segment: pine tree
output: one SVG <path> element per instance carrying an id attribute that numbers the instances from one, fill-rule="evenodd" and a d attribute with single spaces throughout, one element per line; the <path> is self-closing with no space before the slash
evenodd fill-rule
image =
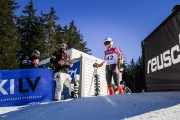
<path id="1" fill-rule="evenodd" d="M 57 44 L 59 45 L 61 43 L 65 42 L 63 38 L 64 38 L 64 34 L 63 29 L 60 25 L 57 25 L 55 31 L 55 39 Z"/>
<path id="2" fill-rule="evenodd" d="M 143 77 L 144 73 L 143 68 L 143 64 L 142 57 L 139 57 L 139 58 L 135 64 L 134 59 L 131 60 L 130 64 L 125 64 L 124 69 L 125 67 L 123 74 L 123 81 L 124 79 L 130 89 L 134 92 L 142 92 L 142 89 L 144 89 L 144 79 Z"/>
<path id="3" fill-rule="evenodd" d="M 74 25 L 74 21 L 71 21 L 70 24 L 69 29 L 68 26 L 65 26 L 63 30 L 63 35 L 62 37 L 63 41 L 67 43 L 69 48 L 74 48 L 81 51 L 86 53 L 91 54 L 91 51 L 88 47 L 87 49 L 87 44 L 86 40 L 85 43 L 82 35 L 81 33 L 80 35 L 80 31 L 78 31 L 76 26 Z"/>
<path id="4" fill-rule="evenodd" d="M 16 17 L 14 13 L 15 10 L 19 7 L 15 0 L 0 0 L 0 69 L 11 69 L 16 68 L 18 67 L 18 63 L 16 59 L 16 52 L 19 48 L 19 43 L 18 38 L 17 31 L 15 23 L 15 19 Z"/>
<path id="5" fill-rule="evenodd" d="M 132 90 L 133 90 L 133 82 L 131 81 L 130 72 L 130 66 L 126 61 L 125 59 L 124 62 L 124 63 L 122 67 L 124 68 L 122 75 L 122 80 L 125 81 L 126 85 Z"/>
<path id="6" fill-rule="evenodd" d="M 123 74 L 123 78 L 127 81 L 126 82 L 132 91 L 135 92 L 136 91 L 135 88 L 136 85 L 135 80 L 135 63 L 133 58 L 130 63 L 131 64 L 127 64 L 125 67 L 125 71 L 124 69 L 125 73 L 124 72 Z M 124 74 L 126 75 L 125 77 Z"/>
<path id="7" fill-rule="evenodd" d="M 46 43 L 47 45 L 46 38 L 46 32 L 44 22 L 39 18 L 38 17 L 39 21 L 38 30 L 38 34 L 36 38 L 36 42 L 37 40 L 39 44 L 37 44 L 37 48 L 35 49 L 38 49 L 40 51 L 41 55 L 41 57 L 40 57 L 42 60 L 47 58 L 47 47 Z"/>
<path id="8" fill-rule="evenodd" d="M 144 75 L 143 68 L 143 64 L 142 57 L 138 57 L 140 58 L 138 59 L 135 67 L 135 72 L 136 86 L 136 92 L 142 92 L 142 89 L 144 88 L 144 84 L 143 81 L 144 83 L 143 78 L 143 73 Z"/>
<path id="9" fill-rule="evenodd" d="M 66 24 L 62 29 L 61 25 L 57 25 L 56 22 L 59 18 L 56 14 L 55 10 L 52 6 L 49 14 L 44 14 L 42 11 L 40 17 L 35 16 L 35 14 L 36 10 L 34 8 L 32 0 L 31 0 L 29 4 L 30 5 L 27 5 L 23 11 L 24 15 L 20 16 L 17 21 L 17 24 L 18 28 L 21 38 L 21 49 L 27 53 L 25 54 L 30 54 L 32 50 L 37 49 L 41 52 L 41 59 L 43 59 L 47 58 L 56 50 L 58 45 L 63 42 L 67 43 L 68 47 L 68 49 L 73 48 L 77 49 L 83 52 L 90 54 L 91 50 L 87 47 L 87 42 L 84 42 L 84 40 L 82 34 L 80 34 L 80 31 L 78 31 L 76 26 L 74 25 L 74 21 L 71 22 L 69 28 Z"/>
<path id="10" fill-rule="evenodd" d="M 27 6 L 26 6 L 24 11 L 23 9 L 23 13 L 28 16 L 25 16 L 23 15 L 19 17 L 17 22 L 18 24 L 19 34 L 20 32 L 21 38 L 21 46 L 22 50 L 24 50 L 26 54 L 31 54 L 32 50 L 37 49 L 38 49 L 40 45 L 41 47 L 42 41 L 38 41 L 39 30 L 38 28 L 40 24 L 39 20 L 37 16 L 35 16 L 35 12 L 38 11 L 34 9 L 34 6 L 32 0 L 31 0 Z"/>
<path id="11" fill-rule="evenodd" d="M 51 7 L 51 10 L 49 14 L 43 14 L 43 12 L 41 12 L 41 16 L 42 15 L 40 18 L 41 22 L 42 20 L 45 28 L 46 35 L 45 33 L 46 38 L 45 36 L 46 53 L 45 53 L 48 58 L 52 53 L 52 52 L 56 50 L 57 43 L 56 36 L 56 32 L 57 28 L 56 21 L 60 18 L 55 15 L 56 13 L 53 7 Z"/>

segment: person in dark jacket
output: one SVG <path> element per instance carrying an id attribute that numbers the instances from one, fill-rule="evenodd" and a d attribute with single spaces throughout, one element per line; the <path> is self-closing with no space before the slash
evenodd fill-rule
<path id="1" fill-rule="evenodd" d="M 53 54 L 50 59 L 50 62 L 54 64 L 55 66 L 55 73 L 54 77 L 56 81 L 55 100 L 54 98 L 55 101 L 60 101 L 61 99 L 61 94 L 63 90 L 63 84 L 64 84 L 69 88 L 69 92 L 71 95 L 71 90 L 70 83 L 72 79 L 68 73 L 68 69 L 74 65 L 70 62 L 67 64 L 65 64 L 69 61 L 70 57 L 66 50 L 67 45 L 64 43 L 63 43 L 59 45 L 59 49 L 53 53 Z"/>
<path id="2" fill-rule="evenodd" d="M 25 55 L 23 55 L 19 60 L 19 68 L 22 69 L 26 69 L 31 68 L 31 59 L 30 61 L 29 56 Z"/>

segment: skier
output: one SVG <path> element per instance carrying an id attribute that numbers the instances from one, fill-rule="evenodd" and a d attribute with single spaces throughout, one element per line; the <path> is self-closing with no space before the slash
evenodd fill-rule
<path id="1" fill-rule="evenodd" d="M 63 90 L 63 84 L 65 84 L 69 89 L 69 93 L 71 96 L 71 90 L 70 83 L 72 79 L 68 73 L 68 69 L 73 66 L 73 65 L 70 61 L 68 65 L 64 64 L 68 61 L 69 61 L 70 56 L 69 55 L 66 50 L 67 45 L 64 43 L 63 43 L 59 45 L 59 49 L 56 51 L 54 53 L 51 57 L 49 61 L 55 65 L 55 73 L 54 77 L 56 81 L 56 84 L 55 97 L 54 101 L 60 101 L 61 99 L 61 94 Z"/>
<path id="2" fill-rule="evenodd" d="M 114 91 L 111 85 L 112 79 L 113 76 L 114 84 L 116 85 L 119 92 L 119 94 L 123 94 L 123 90 L 119 83 L 119 81 L 118 76 L 119 78 L 118 72 L 119 74 L 118 65 L 118 61 L 121 64 L 123 64 L 123 57 L 120 51 L 117 47 L 113 47 L 113 42 L 112 38 L 106 38 L 104 42 L 104 46 L 105 45 L 107 49 L 104 53 L 104 61 L 100 64 L 98 64 L 99 67 L 103 66 L 106 62 L 106 78 L 109 94 L 112 95 L 114 94 Z"/>

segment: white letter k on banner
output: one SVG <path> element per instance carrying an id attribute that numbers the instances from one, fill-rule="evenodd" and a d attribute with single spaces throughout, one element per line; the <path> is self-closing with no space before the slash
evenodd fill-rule
<path id="1" fill-rule="evenodd" d="M 0 84 L 0 91 L 5 95 L 9 94 L 7 92 L 3 87 L 3 86 L 7 81 L 8 80 L 3 80 Z"/>

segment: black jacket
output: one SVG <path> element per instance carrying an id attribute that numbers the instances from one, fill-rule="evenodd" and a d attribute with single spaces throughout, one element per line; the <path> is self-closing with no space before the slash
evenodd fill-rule
<path id="1" fill-rule="evenodd" d="M 50 62 L 54 64 L 55 66 L 54 65 L 55 69 L 55 72 L 63 72 L 67 73 L 69 68 L 69 65 L 60 65 L 59 66 L 58 61 L 62 60 L 66 62 L 67 61 L 69 60 L 69 53 L 68 55 L 67 51 L 57 50 L 59 51 L 55 51 L 51 57 L 50 60 Z"/>

